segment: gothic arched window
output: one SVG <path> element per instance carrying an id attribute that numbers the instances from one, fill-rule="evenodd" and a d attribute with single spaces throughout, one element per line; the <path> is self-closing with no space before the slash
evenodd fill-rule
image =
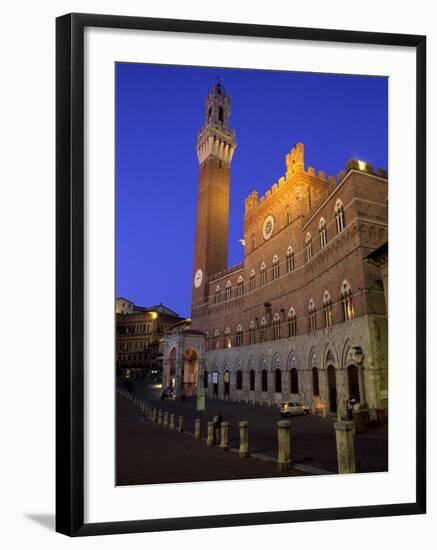
<path id="1" fill-rule="evenodd" d="M 330 295 L 328 291 L 325 291 L 324 295 L 323 296 L 323 309 L 325 320 L 325 327 L 328 328 L 332 327 L 333 316 L 333 312 L 332 301 Z"/>
<path id="2" fill-rule="evenodd" d="M 339 198 L 336 202 L 334 211 L 336 223 L 336 227 L 337 233 L 338 234 L 343 231 L 345 227 L 345 224 L 344 207 L 342 202 Z"/>
<path id="3" fill-rule="evenodd" d="M 218 329 L 216 329 L 214 333 L 214 347 L 215 349 L 219 349 L 220 347 L 220 334 Z"/>
<path id="4" fill-rule="evenodd" d="M 225 340 L 225 348 L 231 348 L 232 345 L 231 340 L 231 332 L 229 327 L 226 327 L 225 332 L 224 330 Z"/>
<path id="5" fill-rule="evenodd" d="M 218 284 L 215 289 L 215 293 L 214 300 L 215 304 L 221 303 L 220 302 L 220 294 L 221 292 L 220 287 Z"/>
<path id="6" fill-rule="evenodd" d="M 280 271 L 279 270 L 279 259 L 277 255 L 273 256 L 272 265 L 273 281 L 274 280 L 279 278 Z"/>
<path id="7" fill-rule="evenodd" d="M 287 272 L 291 273 L 294 269 L 294 252 L 291 246 L 289 248 L 288 246 L 287 253 L 286 257 L 287 259 Z"/>
<path id="8" fill-rule="evenodd" d="M 310 233 L 308 232 L 306 236 L 305 243 L 306 256 L 306 260 L 309 261 L 312 257 L 312 238 Z"/>
<path id="9" fill-rule="evenodd" d="M 315 332 L 316 330 L 316 309 L 315 304 L 313 299 L 311 299 L 309 303 L 308 311 L 309 327 L 309 331 L 311 332 Z"/>
<path id="10" fill-rule="evenodd" d="M 250 280 L 249 287 L 251 291 L 255 290 L 256 286 L 256 278 L 255 271 L 253 268 L 250 273 Z"/>
<path id="11" fill-rule="evenodd" d="M 243 285 L 243 278 L 244 277 L 240 276 L 237 281 L 237 296 L 239 296 L 239 297 L 243 295 L 244 288 Z"/>
<path id="12" fill-rule="evenodd" d="M 232 286 L 231 281 L 227 281 L 226 285 L 225 298 L 227 301 L 230 300 L 231 300 L 232 294 Z"/>
<path id="13" fill-rule="evenodd" d="M 240 323 L 237 327 L 236 332 L 236 346 L 239 347 L 243 345 L 243 328 L 241 324 Z"/>
<path id="14" fill-rule="evenodd" d="M 346 280 L 342 282 L 341 293 L 341 297 L 343 308 L 344 321 L 348 321 L 354 319 L 354 308 L 352 300 L 352 292 L 349 284 Z"/>
<path id="15" fill-rule="evenodd" d="M 249 332 L 249 336 L 250 344 L 255 344 L 256 342 L 256 326 L 255 321 L 252 320 L 250 323 Z"/>
<path id="16" fill-rule="evenodd" d="M 321 218 L 319 224 L 319 228 L 320 248 L 323 249 L 327 244 L 327 229 L 326 222 L 324 218 Z"/>
<path id="17" fill-rule="evenodd" d="M 296 314 L 294 308 L 290 308 L 288 315 L 287 321 L 288 325 L 288 337 L 292 337 L 296 336 L 297 331 L 296 324 Z"/>
<path id="18" fill-rule="evenodd" d="M 273 320 L 273 339 L 276 340 L 280 339 L 280 317 L 279 313 L 275 313 Z"/>
<path id="19" fill-rule="evenodd" d="M 263 343 L 267 341 L 267 322 L 265 317 L 262 317 L 260 325 L 260 339 L 261 343 Z"/>
<path id="20" fill-rule="evenodd" d="M 261 265 L 261 272 L 260 270 L 261 276 L 261 285 L 265 285 L 267 282 L 267 273 L 266 264 L 263 262 Z"/>

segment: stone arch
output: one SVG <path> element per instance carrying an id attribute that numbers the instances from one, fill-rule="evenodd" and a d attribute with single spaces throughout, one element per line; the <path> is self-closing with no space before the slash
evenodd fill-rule
<path id="1" fill-rule="evenodd" d="M 228 358 L 225 358 L 222 365 L 223 379 L 223 389 L 224 397 L 226 398 L 228 397 L 230 393 L 231 379 L 231 366 L 230 362 Z"/>
<path id="2" fill-rule="evenodd" d="M 251 355 L 248 360 L 247 365 L 248 370 L 256 368 L 255 367 L 255 360 L 253 355 Z"/>
<path id="3" fill-rule="evenodd" d="M 264 354 L 262 354 L 259 361 L 259 367 L 260 371 L 262 369 L 270 370 L 268 368 L 268 364 L 264 356 Z"/>
<path id="4" fill-rule="evenodd" d="M 355 359 L 352 354 L 353 347 L 349 338 L 347 338 L 344 343 L 343 345 L 341 357 L 341 366 L 342 368 L 346 368 L 349 363 L 356 363 Z"/>
<path id="5" fill-rule="evenodd" d="M 223 361 L 221 367 L 222 372 L 224 372 L 226 370 L 230 370 L 231 368 L 231 367 L 230 363 L 229 358 L 226 357 Z"/>
<path id="6" fill-rule="evenodd" d="M 247 363 L 247 372 L 249 377 L 248 379 L 248 383 L 249 391 L 255 391 L 256 387 L 256 373 L 255 360 L 252 354 L 249 358 L 249 359 Z"/>
<path id="7" fill-rule="evenodd" d="M 279 353 L 277 352 L 273 355 L 271 363 L 271 370 L 276 370 L 274 369 L 278 368 L 282 370 L 282 364 Z"/>
<path id="8" fill-rule="evenodd" d="M 291 370 L 291 368 L 297 368 L 299 371 L 301 368 L 300 362 L 294 350 L 291 350 L 287 356 L 286 367 L 287 370 Z"/>
<path id="9" fill-rule="evenodd" d="M 192 347 L 188 347 L 184 349 L 183 358 L 183 366 L 182 377 L 183 393 L 190 396 L 197 387 L 198 383 L 199 371 L 200 367 L 199 360 L 200 354 L 198 350 Z"/>
<path id="10" fill-rule="evenodd" d="M 322 367 L 326 370 L 331 363 L 337 370 L 341 365 L 338 359 L 338 355 L 335 348 L 330 341 L 325 346 L 323 353 L 323 360 Z"/>

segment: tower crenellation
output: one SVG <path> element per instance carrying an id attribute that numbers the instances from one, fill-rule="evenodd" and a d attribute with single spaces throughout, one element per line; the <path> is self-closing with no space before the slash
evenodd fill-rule
<path id="1" fill-rule="evenodd" d="M 315 167 L 309 166 L 305 171 L 304 156 L 304 143 L 297 143 L 293 149 L 285 156 L 286 164 L 286 175 L 279 178 L 264 195 L 259 196 L 258 192 L 254 191 L 246 198 L 245 205 L 245 216 L 249 216 L 255 212 L 258 207 L 268 202 L 271 197 L 285 184 L 292 181 L 295 182 L 295 175 L 308 176 L 314 184 L 322 184 L 326 186 L 327 191 L 332 191 L 346 176 L 352 170 L 361 172 L 387 179 L 387 171 L 382 168 L 378 168 L 375 172 L 373 164 L 355 159 L 348 160 L 345 168 L 341 169 L 336 176 L 327 176 L 324 171 L 316 171 Z"/>

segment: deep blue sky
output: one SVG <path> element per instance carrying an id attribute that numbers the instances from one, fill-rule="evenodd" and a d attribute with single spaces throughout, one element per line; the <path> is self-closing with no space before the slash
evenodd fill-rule
<path id="1" fill-rule="evenodd" d="M 182 315 L 190 315 L 198 167 L 195 146 L 198 131 L 203 124 L 204 101 L 208 91 L 220 76 L 232 102 L 231 128 L 235 128 L 238 146 L 232 163 L 231 183 L 229 246 L 229 265 L 241 262 L 244 250 L 238 240 L 243 237 L 244 198 L 254 189 L 262 194 L 285 173 L 285 156 L 297 142 L 305 143 L 305 164 L 335 176 L 350 158 L 358 158 L 386 168 L 388 163 L 388 82 L 386 78 L 230 69 L 200 68 L 118 63 L 116 70 L 116 293 L 144 306 L 162 302 Z"/>

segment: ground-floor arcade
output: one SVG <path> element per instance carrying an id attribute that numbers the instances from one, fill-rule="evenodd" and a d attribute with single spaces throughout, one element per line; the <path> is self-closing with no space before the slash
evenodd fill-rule
<path id="1" fill-rule="evenodd" d="M 184 391 L 188 396 L 202 387 L 207 396 L 270 405 L 284 401 L 300 401 L 309 406 L 315 411 L 346 415 L 346 401 L 353 396 L 357 402 L 356 408 L 369 411 L 369 417 L 384 416 L 388 406 L 387 399 L 388 378 L 387 371 L 387 323 L 385 317 L 373 316 L 365 316 L 313 333 L 264 343 L 205 352 L 204 337 L 201 333 L 170 336 L 166 341 L 166 351 L 164 367 L 164 383 L 174 388 L 177 395 Z"/>

